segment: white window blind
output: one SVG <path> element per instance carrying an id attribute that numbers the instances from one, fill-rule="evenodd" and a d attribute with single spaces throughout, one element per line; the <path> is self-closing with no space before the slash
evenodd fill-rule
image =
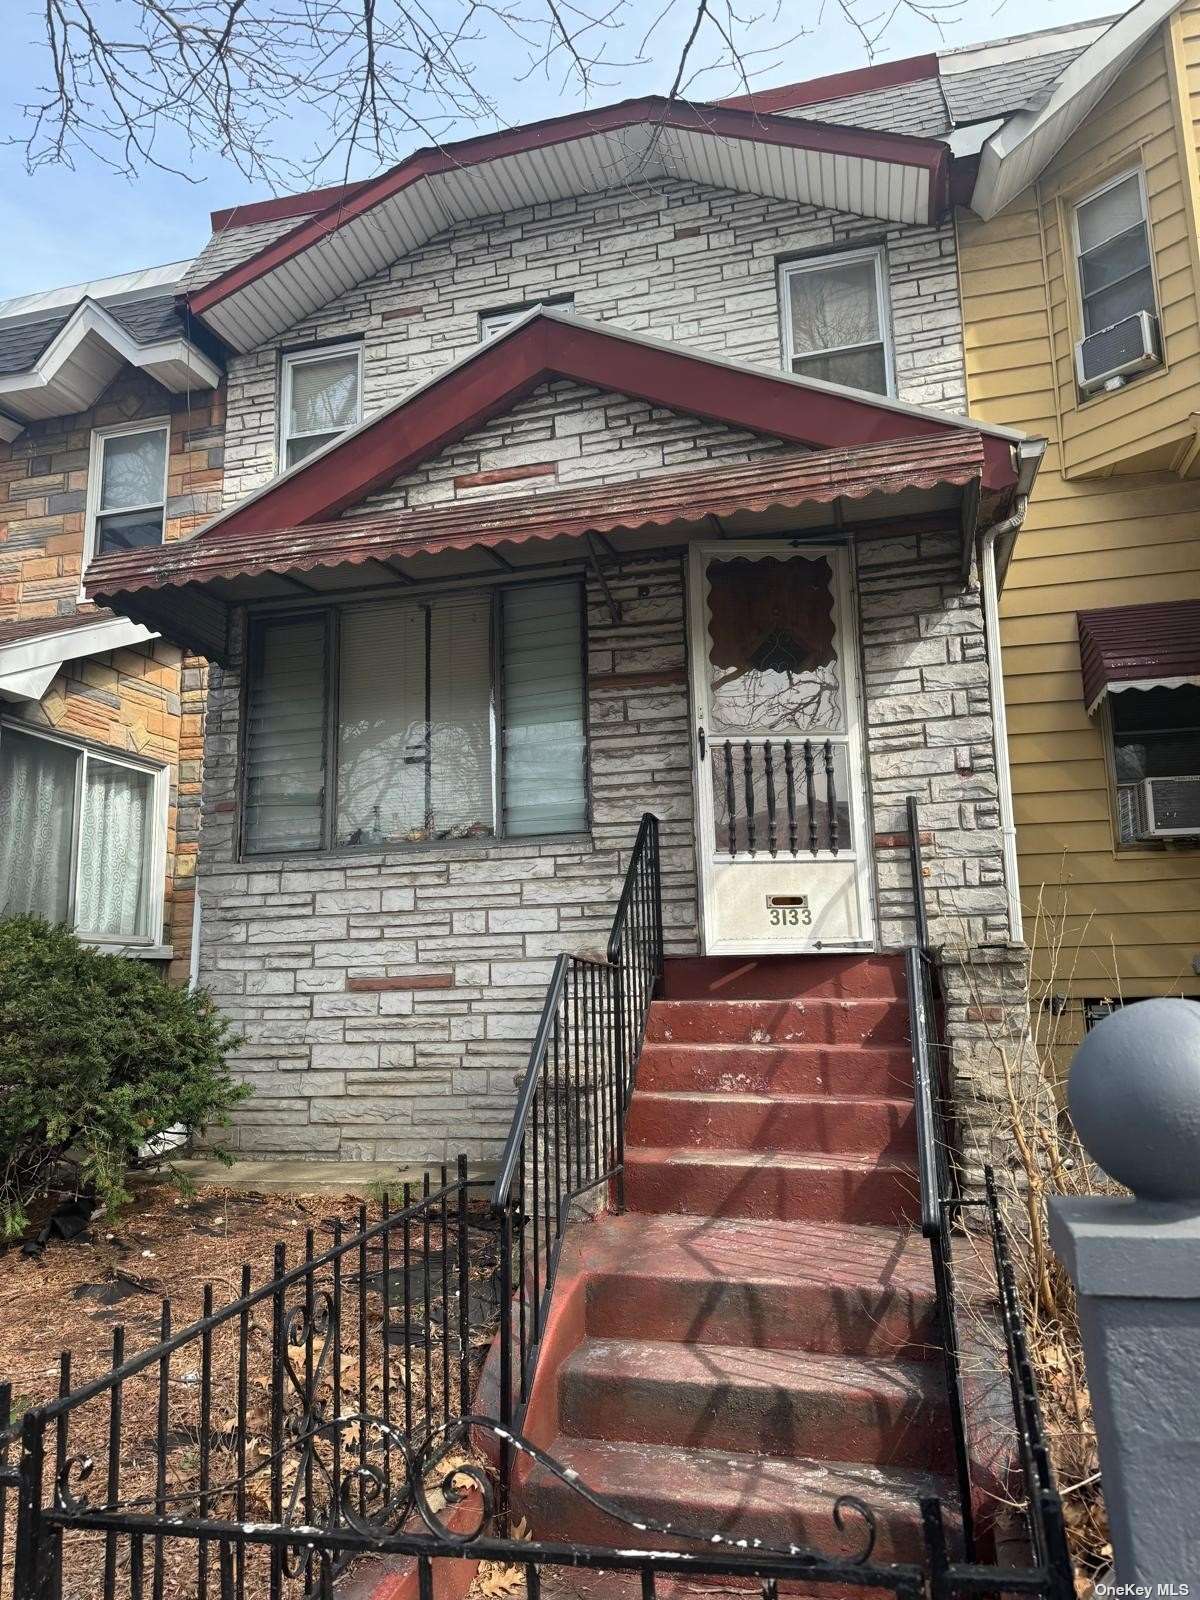
<path id="1" fill-rule="evenodd" d="M 284 357 L 283 380 L 283 440 L 284 466 L 291 467 L 360 421 L 361 412 L 361 349 L 355 347 L 329 351 L 292 353 Z"/>
<path id="2" fill-rule="evenodd" d="M 337 656 L 330 659 L 333 612 L 261 623 L 253 637 L 245 740 L 246 784 L 244 839 L 250 853 L 415 844 L 510 833 L 573 831 L 586 827 L 581 596 L 577 581 L 498 591 L 449 594 L 344 607 L 336 612 Z M 497 768 L 497 662 L 507 718 L 503 755 L 508 770 L 501 781 Z M 498 827 L 495 796 L 502 780 L 508 796 L 502 827 Z M 337 725 L 331 742 L 326 733 L 335 707 Z"/>
<path id="3" fill-rule="evenodd" d="M 493 804 L 491 682 L 492 677 L 491 606 L 489 599 L 474 597 L 433 606 L 430 616 L 431 752 L 431 830 L 438 837 L 461 837 L 493 832 Z"/>
<path id="4" fill-rule="evenodd" d="M 324 615 L 311 619 L 295 619 L 266 625 L 259 636 L 256 666 L 252 672 L 247 711 L 246 838 L 249 849 L 261 852 L 316 849 L 324 843 L 325 693 L 326 625 Z"/>
<path id="5" fill-rule="evenodd" d="M 372 605 L 343 615 L 340 633 L 338 843 L 345 845 L 404 840 L 411 834 L 423 836 L 426 806 L 425 783 L 426 722 L 425 625 L 423 608 L 410 603 Z"/>
<path id="6" fill-rule="evenodd" d="M 503 595 L 505 807 L 505 832 L 516 835 L 576 831 L 586 827 L 584 695 L 579 587 L 571 582 L 506 590 Z"/>

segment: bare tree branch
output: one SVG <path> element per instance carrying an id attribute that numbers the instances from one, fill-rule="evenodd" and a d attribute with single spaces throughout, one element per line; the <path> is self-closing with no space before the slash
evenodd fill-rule
<path id="1" fill-rule="evenodd" d="M 806 75 L 793 45 L 810 29 L 795 27 L 787 0 L 774 0 L 774 14 L 742 12 L 738 0 L 663 0 L 638 41 L 643 0 L 45 0 L 37 21 L 46 74 L 23 108 L 25 130 L 7 142 L 22 147 L 28 171 L 94 158 L 131 177 L 152 166 L 190 177 L 196 153 L 211 153 L 231 162 L 244 177 L 274 187 L 312 184 L 336 161 L 348 178 L 352 167 L 378 169 L 404 157 L 416 141 L 437 144 L 502 122 L 497 74 L 484 66 L 496 58 L 512 59 L 511 82 L 555 74 L 564 101 L 585 104 L 621 85 L 630 70 L 656 67 L 667 98 L 702 99 L 737 88 L 745 94 L 768 74 Z M 901 13 L 939 27 L 959 17 L 964 0 L 820 0 L 872 57 Z M 303 130 L 305 148 L 295 150 L 297 130 Z"/>

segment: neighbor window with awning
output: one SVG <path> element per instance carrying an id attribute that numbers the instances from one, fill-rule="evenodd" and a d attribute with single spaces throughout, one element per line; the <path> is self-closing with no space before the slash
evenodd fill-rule
<path id="1" fill-rule="evenodd" d="M 1117 841 L 1121 846 L 1200 836 L 1200 599 L 1115 607 L 1082 612 L 1077 615 L 1084 700 L 1089 714 L 1103 713 L 1102 725 L 1108 744 L 1115 797 Z"/>
<path id="2" fill-rule="evenodd" d="M 575 832 L 586 827 L 581 585 L 573 580 L 335 607 L 261 620 L 252 632 L 245 757 L 244 847 L 254 853 L 386 847 L 483 837 Z"/>
<path id="3" fill-rule="evenodd" d="M 1092 714 L 1107 696 L 1133 689 L 1173 688 L 1200 684 L 1200 599 L 1103 608 L 1078 612 L 1077 618 L 1084 697 L 1088 713 Z"/>

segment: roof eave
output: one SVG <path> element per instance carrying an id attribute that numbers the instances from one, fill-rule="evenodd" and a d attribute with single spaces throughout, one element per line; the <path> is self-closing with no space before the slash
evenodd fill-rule
<path id="1" fill-rule="evenodd" d="M 388 173 L 313 215 L 206 285 L 188 293 L 189 309 L 236 349 L 251 349 L 322 303 L 320 283 L 288 273 L 289 265 L 321 244 L 330 247 L 319 259 L 331 295 L 374 268 L 371 252 L 384 250 L 381 207 L 402 207 L 411 200 L 411 217 L 399 210 L 388 224 L 398 236 L 433 237 L 421 196 L 431 183 L 438 186 L 440 224 L 494 211 L 499 201 L 474 176 L 492 168 L 507 174 L 507 193 L 519 174 L 524 203 L 558 199 L 563 182 L 578 192 L 577 168 L 589 169 L 597 192 L 613 185 L 612 156 L 603 154 L 604 140 L 627 140 L 636 128 L 645 130 L 648 155 L 667 137 L 694 142 L 697 165 L 719 163 L 722 144 L 758 145 L 771 152 L 776 166 L 784 156 L 779 186 L 794 187 L 802 199 L 845 210 L 857 189 L 864 214 L 902 222 L 933 222 L 948 205 L 949 153 L 943 141 L 738 110 L 645 98 L 486 136 L 437 150 L 421 150 Z M 556 147 L 574 143 L 571 171 L 562 174 L 548 159 Z M 338 238 L 346 242 L 346 261 L 337 260 Z M 857 186 L 846 179 L 851 168 L 861 174 Z M 459 186 L 450 200 L 446 186 Z"/>
<path id="2" fill-rule="evenodd" d="M 372 493 L 555 376 L 595 384 L 734 426 L 746 427 L 814 448 L 848 448 L 865 441 L 867 422 L 849 427 L 859 412 L 898 419 L 885 435 L 877 426 L 871 437 L 897 437 L 960 428 L 978 431 L 985 440 L 985 489 L 1007 489 L 1015 480 L 1014 453 L 1029 437 L 1017 430 L 710 354 L 545 307 L 527 313 L 497 337 L 468 351 L 397 402 L 273 479 L 199 529 L 195 538 L 240 525 L 270 529 L 326 519 Z M 788 426 L 788 396 L 805 416 Z M 405 420 L 423 419 L 401 429 L 403 437 L 386 442 Z M 806 424 L 815 421 L 823 431 L 814 434 Z"/>
<path id="3" fill-rule="evenodd" d="M 0 437 L 16 438 L 30 422 L 84 410 L 92 406 L 123 364 L 145 371 L 171 393 L 184 393 L 193 388 L 214 389 L 220 384 L 221 369 L 203 349 L 180 333 L 178 337 L 142 345 L 99 303 L 85 299 L 26 371 L 0 375 Z M 90 344 L 94 360 L 82 360 L 83 347 Z M 6 429 L 12 425 L 17 430 L 9 435 Z"/>
<path id="4" fill-rule="evenodd" d="M 980 433 L 948 431 L 942 435 L 897 439 L 856 449 L 792 454 L 739 464 L 660 472 L 612 483 L 579 485 L 545 492 L 392 510 L 266 532 L 249 530 L 207 544 L 198 539 L 102 557 L 87 573 L 88 593 L 126 614 L 152 620 L 166 634 L 219 660 L 229 637 L 228 616 L 248 601 L 295 603 L 295 583 L 310 584 L 309 574 L 342 575 L 314 591 L 334 597 L 378 588 L 380 578 L 400 584 L 464 577 L 463 554 L 505 549 L 504 565 L 518 572 L 578 558 L 593 533 L 630 555 L 710 535 L 710 520 L 716 516 L 724 527 L 771 537 L 780 527 L 812 537 L 832 527 L 873 539 L 906 537 L 919 522 L 923 529 L 964 527 L 979 506 L 985 444 Z"/>
<path id="5" fill-rule="evenodd" d="M 0 698 L 16 701 L 38 702 L 61 667 L 67 662 L 149 641 L 157 636 L 154 631 L 123 616 L 97 619 L 85 616 L 78 627 L 50 632 L 43 635 L 0 643 Z"/>
<path id="6" fill-rule="evenodd" d="M 995 217 L 1042 172 L 1161 23 L 1174 11 L 1181 0 L 1141 0 L 1067 66 L 1042 109 L 1018 112 L 985 142 L 969 207 L 985 220 Z"/>

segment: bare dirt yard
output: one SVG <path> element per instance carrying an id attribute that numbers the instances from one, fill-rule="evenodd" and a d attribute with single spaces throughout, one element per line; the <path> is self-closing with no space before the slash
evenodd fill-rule
<path id="1" fill-rule="evenodd" d="M 12 1247 L 0 1254 L 0 1386 L 9 1385 L 12 1420 L 60 1393 L 62 1352 L 69 1352 L 69 1383 L 73 1391 L 111 1370 L 116 1329 L 122 1328 L 126 1360 L 159 1343 L 166 1297 L 175 1333 L 202 1316 L 206 1284 L 217 1312 L 241 1296 L 244 1264 L 249 1264 L 252 1291 L 273 1278 L 276 1246 L 282 1242 L 289 1270 L 382 1218 L 381 1202 L 339 1193 L 257 1193 L 207 1187 L 187 1197 L 166 1181 L 138 1184 L 133 1202 L 117 1219 L 94 1218 L 75 1240 L 52 1239 L 38 1255 Z M 272 1307 L 269 1296 L 241 1316 L 222 1322 L 209 1337 L 207 1357 L 198 1337 L 175 1351 L 165 1372 L 158 1362 L 122 1384 L 119 1450 L 110 1451 L 111 1391 L 73 1410 L 64 1454 L 77 1460 L 64 1479 L 69 1492 L 85 1494 L 93 1506 L 109 1503 L 114 1458 L 120 1459 L 117 1501 L 184 1515 L 200 1510 L 205 1487 L 210 1515 L 268 1518 L 274 1462 L 282 1457 L 283 1498 L 313 1493 L 314 1469 L 288 1441 L 307 1403 L 274 1368 L 286 1400 L 282 1451 L 271 1451 Z M 456 1230 L 452 1209 L 443 1219 L 434 1207 L 410 1229 L 398 1228 L 341 1258 L 337 1318 L 290 1352 L 326 1417 L 353 1410 L 387 1414 L 419 1441 L 423 1429 L 461 1412 Z M 63 1536 L 62 1600 L 141 1594 L 142 1573 L 130 1570 L 130 1540 L 111 1541 L 106 1558 L 104 1536 L 70 1530 Z M 216 1552 L 181 1539 L 145 1540 L 145 1592 L 183 1597 L 220 1591 Z M 468 1226 L 470 1273 L 467 1368 L 472 1384 L 494 1332 L 495 1243 L 483 1206 L 474 1204 Z M 14 1496 L 0 1513 L 0 1598 L 10 1593 Z M 247 1551 L 237 1587 L 244 1594 L 266 1593 L 265 1550 Z M 338 1438 L 326 1484 L 334 1484 L 359 1438 Z M 312 1571 L 283 1584 L 283 1595 L 311 1591 Z M 317 1306 L 332 1281 L 328 1267 L 312 1281 Z M 201 1414 L 202 1362 L 211 1374 L 208 1412 Z M 303 1301 L 303 1285 L 288 1292 L 289 1311 Z M 50 1460 L 45 1493 L 52 1493 L 55 1463 Z"/>

